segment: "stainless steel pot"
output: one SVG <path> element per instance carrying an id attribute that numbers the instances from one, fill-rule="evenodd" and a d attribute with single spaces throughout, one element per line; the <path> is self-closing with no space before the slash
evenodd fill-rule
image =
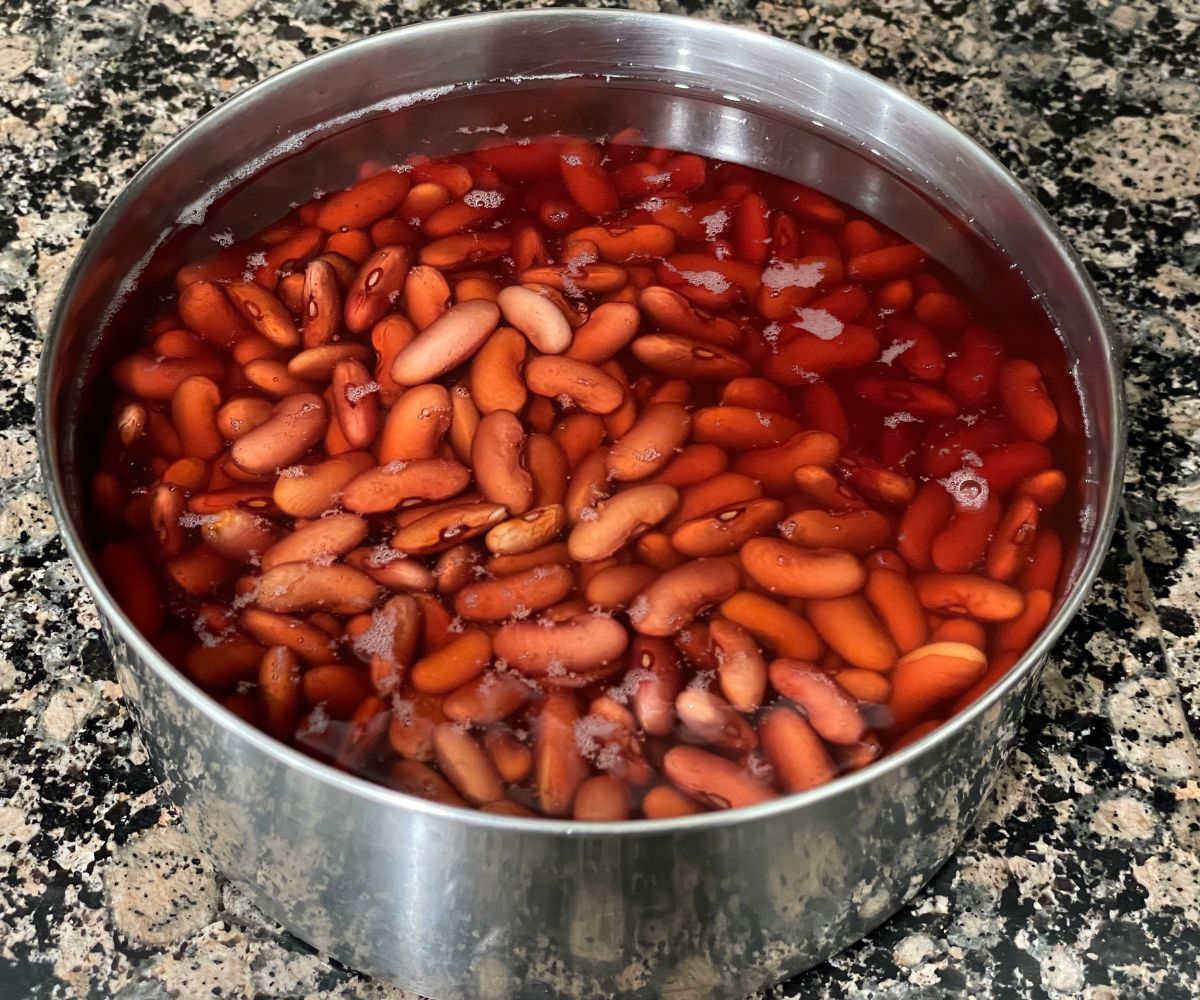
<path id="1" fill-rule="evenodd" d="M 639 14 L 558 10 L 468 17 L 385 33 L 319 56 L 249 89 L 192 126 L 145 167 L 101 219 L 84 246 L 58 305 L 40 373 L 38 425 L 46 482 L 65 543 L 100 609 L 127 702 L 190 830 L 228 877 L 294 933 L 349 965 L 437 997 L 734 996 L 815 964 L 877 926 L 943 865 L 972 821 L 1012 743 L 1044 656 L 1085 595 L 1110 538 L 1120 481 L 1123 412 L 1112 344 L 1084 269 L 1041 210 L 994 159 L 936 115 L 867 75 L 798 46 L 714 23 Z M 607 825 L 523 820 L 441 807 L 359 781 L 283 747 L 218 706 L 161 658 L 131 626 L 99 578 L 85 542 L 81 418 L 103 325 L 118 314 L 153 246 L 198 220 L 257 228 L 315 185 L 345 184 L 344 163 L 385 140 L 393 148 L 461 148 L 500 120 L 514 137 L 562 127 L 601 135 L 634 123 L 653 141 L 802 177 L 921 241 L 961 272 L 976 268 L 983 243 L 1003 246 L 1056 324 L 1083 400 L 1079 491 L 1087 510 L 1069 565 L 1069 590 L 1035 647 L 987 697 L 918 744 L 817 790 L 753 808 L 652 824 L 638 821 Z M 277 160 L 281 164 L 241 194 L 237 181 Z M 937 222 L 932 203 L 962 222 L 954 229 Z"/>

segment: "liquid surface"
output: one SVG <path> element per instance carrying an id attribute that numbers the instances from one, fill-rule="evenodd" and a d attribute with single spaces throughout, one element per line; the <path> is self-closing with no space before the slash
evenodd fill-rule
<path id="1" fill-rule="evenodd" d="M 745 805 L 821 784 L 928 733 L 999 679 L 1036 637 L 1057 599 L 1064 543 L 1077 519 L 1060 421 L 1076 404 L 1044 389 L 1066 383 L 1048 323 L 1011 328 L 1011 303 L 975 297 L 921 249 L 820 193 L 740 166 L 643 145 L 628 132 L 601 144 L 555 137 L 516 143 L 490 136 L 471 154 L 364 161 L 352 189 L 316 198 L 249 240 L 205 230 L 219 251 L 179 265 L 159 313 L 141 318 L 140 343 L 117 363 L 92 505 L 102 528 L 101 571 L 133 620 L 173 663 L 237 714 L 322 760 L 411 794 L 501 812 L 596 819 L 653 818 Z"/>

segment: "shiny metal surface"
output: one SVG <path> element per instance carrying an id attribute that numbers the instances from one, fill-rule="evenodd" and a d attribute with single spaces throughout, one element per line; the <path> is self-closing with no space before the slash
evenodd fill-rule
<path id="1" fill-rule="evenodd" d="M 102 613 L 126 699 L 191 831 L 223 872 L 296 934 L 348 964 L 436 997 L 731 997 L 818 962 L 878 925 L 943 864 L 973 819 L 1012 743 L 1042 659 L 1085 594 L 1109 540 L 1120 481 L 1122 410 L 1112 346 L 1083 269 L 1043 214 L 993 159 L 941 119 L 872 78 L 809 51 L 762 35 L 699 21 L 629 13 L 541 11 L 454 19 L 377 36 L 308 61 L 245 92 L 188 130 L 144 169 L 104 216 L 85 244 L 59 304 L 41 371 L 38 424 L 46 481 L 63 538 Z M 599 133 L 638 123 L 653 141 L 794 174 L 876 215 L 961 270 L 976 267 L 974 242 L 932 226 L 931 199 L 1007 250 L 1058 325 L 1082 395 L 1087 422 L 1081 483 L 1088 509 L 1070 565 L 1071 588 L 1039 643 L 985 699 L 938 731 L 894 756 L 812 792 L 740 811 L 658 823 L 572 824 L 469 813 L 408 798 L 327 768 L 272 741 L 209 700 L 134 632 L 97 576 L 84 543 L 76 422 L 102 326 L 152 247 L 181 220 L 261 226 L 307 186 L 347 182 L 339 167 L 380 139 L 443 150 L 475 141 L 460 128 L 496 124 L 511 123 L 510 136 L 564 127 Z M 211 204 L 237 174 L 286 152 L 289 158 L 246 194 Z M 314 127 L 342 116 L 343 124 L 313 159 Z M 367 105 L 387 105 L 387 122 L 358 114 Z M 880 167 L 864 175 L 856 146 Z"/>

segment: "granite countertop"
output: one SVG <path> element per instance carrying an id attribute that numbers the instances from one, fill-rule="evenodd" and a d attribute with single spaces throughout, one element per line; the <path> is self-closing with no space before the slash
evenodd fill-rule
<path id="1" fill-rule="evenodd" d="M 763 0 L 633 0 L 632 7 L 742 22 L 847 59 L 925 101 L 991 149 L 1037 196 L 1078 248 L 1106 301 L 1126 356 L 1131 442 L 1123 512 L 1101 579 L 1053 656 L 1013 760 L 964 847 L 907 909 L 867 939 L 770 994 L 779 997 L 985 997 L 1186 998 L 1200 995 L 1200 308 L 1200 10 L 1193 0 L 880 2 Z M 94 611 L 65 554 L 41 491 L 32 427 L 35 372 L 54 298 L 88 227 L 139 166 L 180 129 L 236 91 L 315 52 L 383 28 L 469 10 L 530 6 L 501 0 L 8 0 L 0 21 L 0 594 L 0 997 L 408 997 L 324 958 L 268 920 L 209 868 L 164 798 L 122 701 Z"/>

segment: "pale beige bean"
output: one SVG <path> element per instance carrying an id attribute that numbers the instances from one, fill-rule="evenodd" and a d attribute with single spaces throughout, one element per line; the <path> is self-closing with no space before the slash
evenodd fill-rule
<path id="1" fill-rule="evenodd" d="M 320 441 L 327 427 L 329 416 L 324 400 L 317 394 L 304 393 L 288 397 L 277 404 L 268 420 L 231 444 L 229 453 L 234 463 L 245 472 L 256 475 L 265 475 L 292 464 L 302 457 Z"/>
<path id="2" fill-rule="evenodd" d="M 706 558 L 691 561 L 665 572 L 639 594 L 629 609 L 629 620 L 636 631 L 645 635 L 671 636 L 683 629 L 704 609 L 732 595 L 740 587 L 741 573 L 730 560 L 718 558 Z"/>
<path id="3" fill-rule="evenodd" d="M 525 335 L 533 346 L 543 354 L 561 354 L 571 345 L 572 329 L 566 318 L 551 299 L 530 288 L 518 285 L 505 287 L 499 294 L 497 301 L 506 321 Z"/>
<path id="4" fill-rule="evenodd" d="M 612 478 L 621 481 L 635 481 L 653 475 L 673 458 L 677 449 L 686 441 L 691 425 L 690 413 L 681 405 L 674 403 L 656 403 L 646 407 L 632 428 L 612 445 L 607 460 L 607 471 Z"/>
<path id="5" fill-rule="evenodd" d="M 436 379 L 470 358 L 495 330 L 499 320 L 500 311 L 495 304 L 482 299 L 475 299 L 455 305 L 418 334 L 416 338 L 396 355 L 392 367 L 392 376 L 400 385 L 416 385 Z"/>
<path id="6" fill-rule="evenodd" d="M 524 429 L 518 417 L 509 411 L 497 410 L 484 416 L 476 432 L 472 447 L 472 464 L 477 485 L 485 498 L 508 508 L 511 514 L 518 516 L 528 511 L 532 503 L 534 481 L 521 462 L 525 436 Z"/>
<path id="7" fill-rule="evenodd" d="M 670 516 L 680 501 L 678 491 L 673 487 L 665 485 L 642 485 L 623 490 L 595 507 L 590 515 L 581 516 L 568 536 L 568 550 L 572 558 L 580 562 L 593 562 L 607 558 L 638 537 Z"/>
<path id="8" fill-rule="evenodd" d="M 502 522 L 490 530 L 485 537 L 485 544 L 490 552 L 496 555 L 518 555 L 533 551 L 547 544 L 557 537 L 566 524 L 565 510 L 558 504 L 550 504 L 530 511 L 519 517 Z"/>
<path id="9" fill-rule="evenodd" d="M 379 588 L 369 576 L 349 566 L 338 564 L 325 566 L 304 562 L 296 562 L 276 566 L 258 578 L 254 592 L 254 603 L 268 611 L 285 614 L 298 612 L 325 611 L 337 614 L 356 614 L 372 607 L 380 596 Z"/>

